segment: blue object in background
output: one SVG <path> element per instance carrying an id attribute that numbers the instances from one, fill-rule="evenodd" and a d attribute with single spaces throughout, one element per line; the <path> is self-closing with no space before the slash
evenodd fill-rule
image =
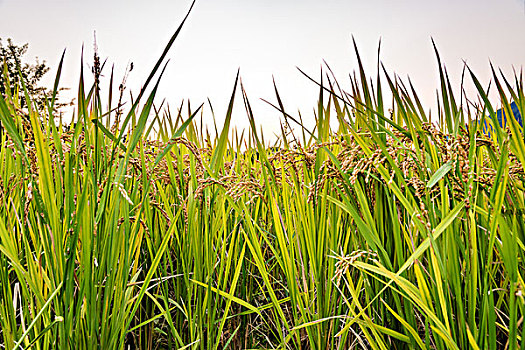
<path id="1" fill-rule="evenodd" d="M 510 106 L 511 106 L 511 110 L 516 120 L 519 124 L 519 125 L 523 127 L 522 117 L 515 102 L 512 102 Z M 504 108 L 497 110 L 497 118 L 500 126 L 505 127 L 507 122 L 505 113 L 503 109 Z"/>
<path id="2" fill-rule="evenodd" d="M 503 108 L 496 110 L 496 115 L 498 120 L 499 126 L 505 128 L 507 125 L 507 120 L 504 109 Z M 514 117 L 520 126 L 523 127 L 523 121 L 517 105 L 514 101 L 510 105 L 512 113 Z M 491 132 L 493 128 L 492 125 L 488 125 L 487 121 L 485 121 L 483 127 L 483 133 L 490 137 L 491 136 Z"/>

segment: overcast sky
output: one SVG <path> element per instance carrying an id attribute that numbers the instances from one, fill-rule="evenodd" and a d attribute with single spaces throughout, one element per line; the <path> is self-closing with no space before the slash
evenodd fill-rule
<path id="1" fill-rule="evenodd" d="M 165 98 L 173 108 L 189 97 L 194 107 L 211 98 L 218 120 L 223 119 L 238 67 L 258 120 L 271 133 L 278 127 L 279 115 L 258 98 L 275 101 L 272 82 L 274 75 L 285 105 L 289 111 L 301 110 L 303 116 L 311 121 L 318 92 L 317 87 L 300 74 L 296 67 L 318 78 L 323 59 L 327 61 L 343 87 L 349 88 L 347 75 L 357 68 L 351 39 L 354 35 L 369 74 L 375 74 L 378 40 L 382 38 L 381 59 L 390 72 L 396 72 L 402 77 L 409 75 L 420 94 L 427 109 L 435 107 L 435 91 L 438 87 L 437 66 L 430 38 L 434 38 L 453 81 L 458 89 L 464 59 L 486 85 L 489 81 L 489 60 L 510 75 L 513 66 L 520 70 L 525 61 L 525 4 L 523 0 L 323 0 L 197 0 L 194 10 L 169 54 L 170 62 L 162 81 L 157 102 Z M 63 48 L 67 49 L 62 85 L 77 90 L 81 47 L 85 44 L 85 61 L 90 63 L 93 52 L 93 34 L 95 30 L 100 56 L 115 65 L 116 79 L 121 80 L 128 62 L 133 62 L 135 67 L 128 80 L 128 86 L 136 95 L 173 32 L 177 27 L 191 4 L 190 0 L 103 0 L 0 0 L 0 38 L 12 38 L 17 44 L 30 43 L 28 58 L 38 57 L 45 60 L 52 69 L 46 80 L 52 82 Z M 247 126 L 246 117 L 238 108 L 233 122 L 241 128 Z M 239 95 L 238 106 L 243 106 Z"/>

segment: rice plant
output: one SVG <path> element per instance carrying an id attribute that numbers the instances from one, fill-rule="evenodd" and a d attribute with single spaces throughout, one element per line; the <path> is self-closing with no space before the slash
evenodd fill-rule
<path id="1" fill-rule="evenodd" d="M 0 336 L 1 348 L 172 349 L 451 349 L 519 349 L 524 339 L 524 216 L 525 144 L 522 127 L 513 117 L 502 127 L 497 121 L 499 107 L 508 116 L 525 112 L 522 72 L 509 79 L 493 68 L 492 84 L 500 95 L 496 105 L 489 100 L 486 90 L 467 66 L 466 73 L 478 89 L 478 104 L 463 95 L 455 95 L 436 48 L 440 78 L 439 107 L 432 118 L 425 112 L 413 85 L 386 71 L 379 61 L 373 81 L 364 70 L 356 47 L 358 66 L 346 92 L 328 71 L 320 82 L 315 126 L 309 129 L 300 116 L 288 113 L 276 86 L 276 108 L 283 114 L 282 133 L 273 144 L 265 140 L 238 74 L 234 81 L 230 103 L 220 131 L 211 132 L 196 119 L 204 115 L 205 106 L 193 110 L 188 102 L 172 114 L 170 108 L 160 109 L 154 103 L 165 57 L 186 19 L 172 37 L 136 99 L 127 110 L 122 103 L 123 86 L 115 106 L 113 71 L 110 75 L 107 97 L 100 95 L 102 64 L 95 54 L 94 83 L 88 87 L 81 67 L 75 120 L 69 125 L 56 122 L 53 113 L 61 70 L 44 110 L 33 104 L 21 109 L 20 100 L 32 101 L 24 85 L 7 86 L 5 96 L 0 96 L 1 145 L 0 152 Z M 239 132 L 231 123 L 234 103 L 244 103 L 251 129 Z M 387 90 L 394 100 L 391 106 L 383 100 Z"/>

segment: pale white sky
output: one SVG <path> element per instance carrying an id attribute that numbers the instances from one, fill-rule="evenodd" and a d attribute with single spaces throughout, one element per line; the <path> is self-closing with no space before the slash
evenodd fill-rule
<path id="1" fill-rule="evenodd" d="M 323 0 L 198 0 L 193 11 L 169 54 L 171 60 L 161 83 L 157 103 L 164 97 L 174 109 L 184 99 L 189 98 L 195 107 L 210 97 L 219 121 L 224 117 L 238 66 L 259 123 L 270 133 L 278 129 L 280 115 L 258 98 L 275 101 L 272 80 L 275 76 L 283 101 L 290 113 L 300 109 L 304 117 L 311 122 L 318 93 L 317 87 L 300 74 L 296 67 L 318 78 L 323 59 L 329 63 L 343 88 L 349 88 L 348 74 L 357 68 L 350 35 L 355 37 L 368 73 L 374 76 L 378 41 L 382 38 L 382 61 L 390 72 L 394 71 L 404 78 L 409 74 L 427 109 L 435 107 L 435 91 L 438 86 L 437 65 L 430 38 L 434 38 L 457 91 L 464 59 L 486 85 L 490 79 L 489 59 L 510 76 L 514 65 L 518 70 L 525 61 L 525 4 L 523 0 Z M 75 92 L 78 83 L 81 46 L 85 44 L 85 62 L 90 64 L 93 51 L 93 32 L 96 31 L 100 56 L 115 66 L 117 88 L 127 63 L 132 60 L 135 67 L 128 80 L 128 86 L 136 95 L 173 32 L 177 27 L 191 4 L 190 0 L 146 0 L 0 0 L 0 38 L 12 38 L 17 44 L 30 43 L 29 59 L 45 59 L 52 69 L 46 80 L 52 82 L 63 49 L 67 48 L 62 84 Z M 241 128 L 248 126 L 242 104 L 239 94 L 233 122 Z"/>

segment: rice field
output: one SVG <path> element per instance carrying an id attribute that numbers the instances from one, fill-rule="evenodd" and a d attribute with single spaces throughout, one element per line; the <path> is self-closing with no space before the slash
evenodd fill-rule
<path id="1" fill-rule="evenodd" d="M 0 98 L 0 349 L 519 349 L 524 342 L 525 143 L 522 126 L 512 117 L 503 127 L 495 122 L 498 108 L 512 116 L 511 101 L 524 116 L 525 102 L 522 73 L 507 78 L 493 67 L 492 88 L 499 92 L 498 102 L 491 101 L 475 74 L 466 67 L 465 78 L 475 83 L 479 96 L 456 96 L 436 49 L 440 80 L 438 106 L 431 119 L 413 87 L 379 65 L 372 76 L 364 71 L 356 46 L 357 73 L 344 88 L 328 72 L 320 82 L 314 128 L 305 127 L 300 115 L 287 113 L 276 88 L 275 108 L 282 112 L 282 135 L 271 144 L 260 131 L 247 94 L 237 76 L 226 116 L 211 131 L 199 122 L 205 106 L 193 109 L 187 103 L 176 111 L 156 109 L 154 103 L 165 56 L 181 30 L 179 26 L 134 102 L 122 106 L 124 87 L 118 88 L 112 72 L 105 72 L 110 81 L 102 81 L 100 59 L 94 58 L 94 85 L 86 86 L 85 72 L 80 72 L 75 120 L 65 125 L 55 119 L 55 97 L 61 73 L 59 67 L 54 92 L 44 108 L 21 108 L 21 97 L 32 100 L 24 86 L 9 86 Z M 237 131 L 231 123 L 234 103 L 244 105 L 251 129 Z M 104 83 L 108 96 L 101 96 L 100 87 Z"/>

